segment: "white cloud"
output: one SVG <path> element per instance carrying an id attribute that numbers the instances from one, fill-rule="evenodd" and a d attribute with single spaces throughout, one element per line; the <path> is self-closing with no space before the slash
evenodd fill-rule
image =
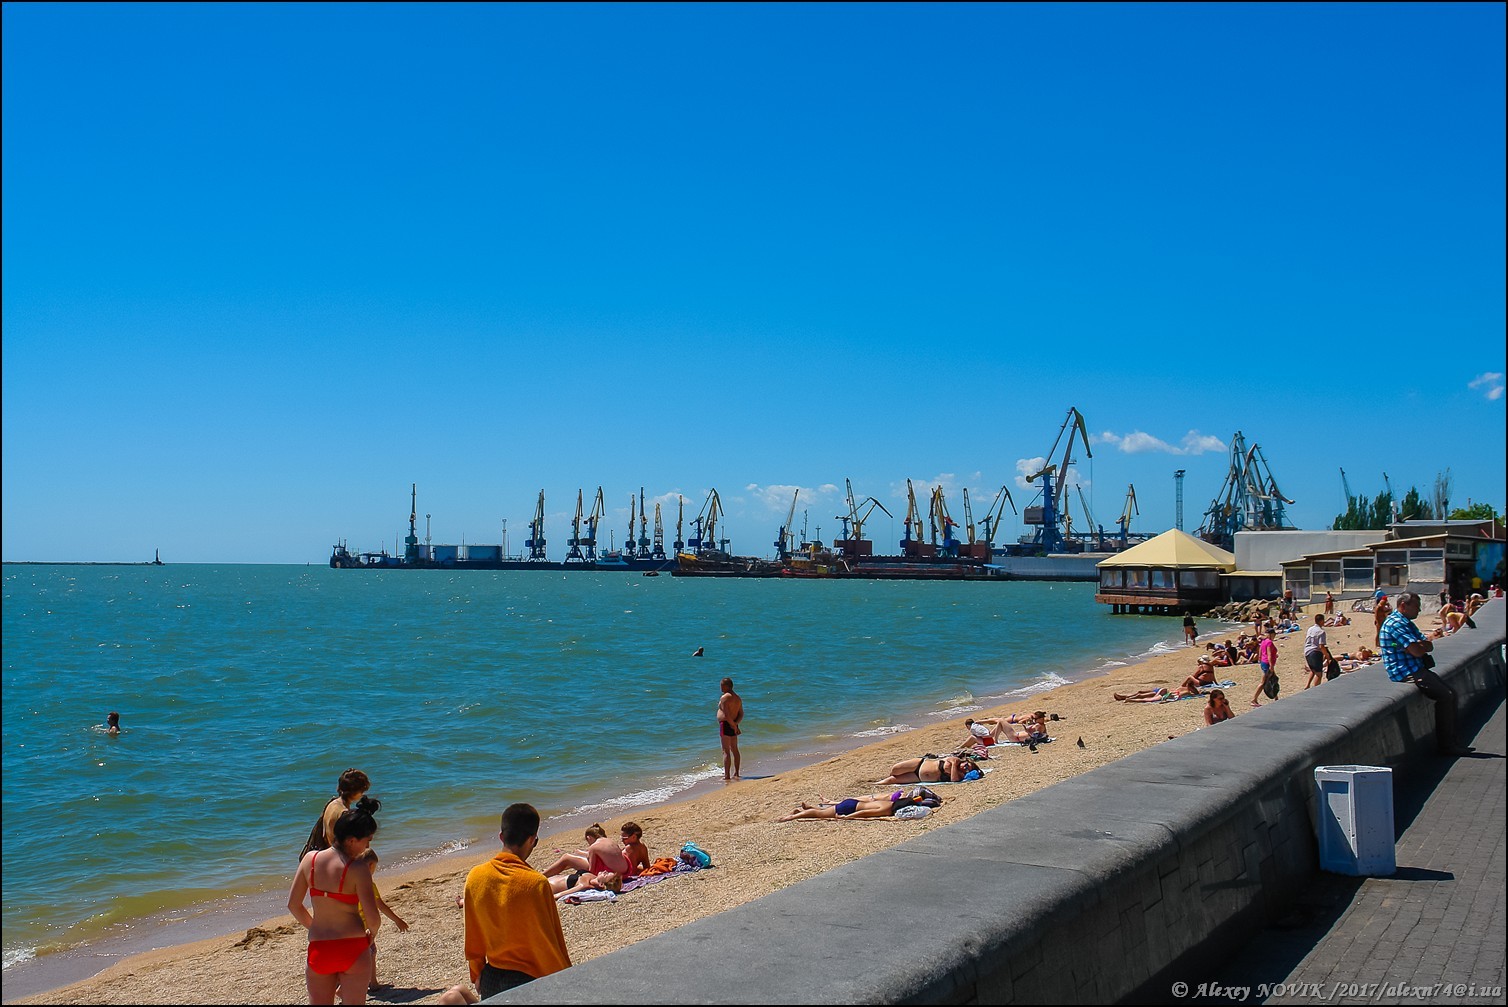
<path id="1" fill-rule="evenodd" d="M 834 497 L 840 493 L 839 488 L 830 483 L 817 487 L 799 487 L 795 485 L 773 484 L 764 486 L 754 483 L 748 483 L 744 492 L 755 502 L 759 504 L 769 513 L 783 516 L 790 508 L 793 494 L 799 490 L 798 509 Z"/>
<path id="2" fill-rule="evenodd" d="M 1474 390 L 1486 388 L 1483 393 L 1488 400 L 1493 401 L 1503 398 L 1505 389 L 1503 373 L 1493 372 L 1484 372 L 1468 383 L 1468 387 Z"/>
<path id="3" fill-rule="evenodd" d="M 1093 443 L 1111 445 L 1126 453 L 1138 453 L 1157 452 L 1175 455 L 1193 455 L 1226 450 L 1226 444 L 1215 436 L 1202 434 L 1196 430 L 1190 430 L 1183 438 L 1180 446 L 1175 446 L 1150 434 L 1137 430 L 1123 436 L 1107 430 L 1090 438 Z"/>

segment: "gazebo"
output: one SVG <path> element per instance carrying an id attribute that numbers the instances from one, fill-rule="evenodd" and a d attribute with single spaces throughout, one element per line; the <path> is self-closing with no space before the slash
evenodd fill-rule
<path id="1" fill-rule="evenodd" d="M 1095 600 L 1112 606 L 1114 613 L 1174 614 L 1184 610 L 1213 607 L 1223 602 L 1220 575 L 1236 569 L 1234 554 L 1174 528 L 1098 563 L 1100 589 Z"/>

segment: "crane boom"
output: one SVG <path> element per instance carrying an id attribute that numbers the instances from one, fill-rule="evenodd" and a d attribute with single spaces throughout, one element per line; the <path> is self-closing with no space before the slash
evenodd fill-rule
<path id="1" fill-rule="evenodd" d="M 794 537 L 792 525 L 800 490 L 798 488 L 794 493 L 788 513 L 784 523 L 780 526 L 775 544 L 777 551 L 777 557 L 782 560 L 788 559 L 792 553 L 792 541 Z"/>

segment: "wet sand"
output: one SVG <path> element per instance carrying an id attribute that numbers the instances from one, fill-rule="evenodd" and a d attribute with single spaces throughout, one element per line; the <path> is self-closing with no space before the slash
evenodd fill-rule
<path id="1" fill-rule="evenodd" d="M 930 817 L 920 821 L 774 821 L 801 802 L 869 793 L 895 762 L 930 752 L 950 752 L 965 740 L 963 717 L 932 725 L 762 778 L 758 764 L 743 767 L 751 777 L 684 801 L 629 811 L 603 822 L 612 837 L 627 818 L 642 824 L 651 856 L 672 856 L 689 840 L 712 854 L 714 869 L 665 880 L 607 903 L 562 907 L 561 916 L 572 960 L 580 962 L 751 900 L 885 848 L 1204 726 L 1202 698 L 1159 704 L 1120 704 L 1111 695 L 1144 687 L 1175 686 L 1194 670 L 1198 648 L 1184 648 L 1027 698 L 1019 706 L 984 710 L 978 716 L 996 716 L 1039 709 L 1060 714 L 1052 742 L 1032 752 L 1016 747 L 993 748 L 984 780 L 938 788 L 947 801 Z M 305 931 L 286 914 L 241 933 L 136 955 L 85 981 L 5 1003 L 164 1003 L 295 1004 L 307 1002 L 304 980 Z M 470 867 L 491 857 L 498 847 L 495 839 L 408 872 L 380 871 L 377 880 L 386 900 L 411 926 L 402 934 L 386 919 L 378 937 L 378 975 L 393 987 L 371 995 L 371 1003 L 425 1003 L 469 976 L 462 952 L 462 917 L 455 901 Z M 1279 670 L 1284 698 L 1303 690 L 1302 632 L 1279 635 Z M 1249 701 L 1261 678 L 1258 667 L 1216 668 L 1217 678 L 1238 683 L 1225 691 L 1238 717 L 1252 713 Z M 1372 616 L 1364 614 L 1350 626 L 1327 630 L 1335 654 L 1373 643 Z M 580 828 L 545 835 L 531 861 L 537 868 L 581 845 Z"/>

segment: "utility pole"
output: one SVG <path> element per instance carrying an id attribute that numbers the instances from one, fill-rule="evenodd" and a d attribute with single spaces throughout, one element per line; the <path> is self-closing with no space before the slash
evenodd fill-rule
<path id="1" fill-rule="evenodd" d="M 1176 513 L 1175 526 L 1180 532 L 1184 528 L 1183 505 L 1183 483 L 1186 472 L 1183 468 L 1175 471 L 1176 497 Z"/>

